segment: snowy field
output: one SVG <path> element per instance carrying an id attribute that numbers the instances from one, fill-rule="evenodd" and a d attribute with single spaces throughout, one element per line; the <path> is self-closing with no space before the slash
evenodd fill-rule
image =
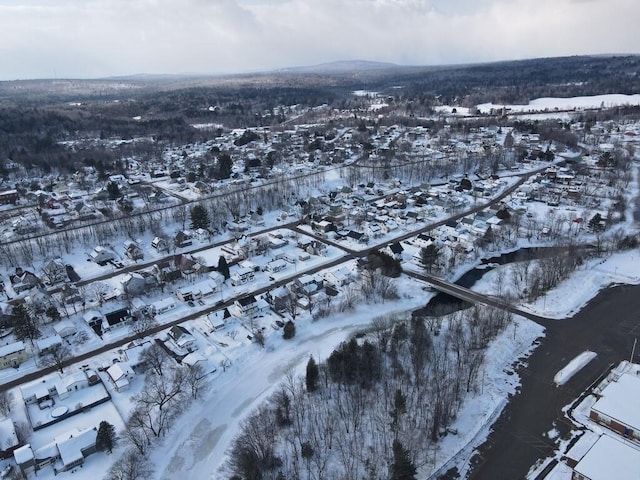
<path id="1" fill-rule="evenodd" d="M 640 105 L 640 94 L 629 95 L 619 94 L 602 95 L 564 98 L 548 97 L 540 98 L 532 100 L 526 105 L 504 105 L 489 103 L 481 104 L 476 107 L 483 113 L 488 113 L 492 110 L 505 108 L 513 112 L 536 112 L 548 110 L 569 110 L 578 109 L 599 108 L 603 105 L 607 108 L 622 105 Z"/>

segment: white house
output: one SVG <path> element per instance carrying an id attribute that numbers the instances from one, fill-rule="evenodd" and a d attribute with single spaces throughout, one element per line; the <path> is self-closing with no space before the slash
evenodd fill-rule
<path id="1" fill-rule="evenodd" d="M 183 352 L 191 352 L 197 350 L 198 347 L 196 339 L 193 336 L 187 329 L 179 325 L 171 327 L 168 333 L 169 340 L 177 347 L 178 351 Z"/>
<path id="2" fill-rule="evenodd" d="M 335 287 L 343 286 L 352 280 L 351 272 L 343 267 L 343 268 L 328 271 L 323 273 L 322 276 L 326 282 L 330 284 Z"/>
<path id="3" fill-rule="evenodd" d="M 55 334 L 48 337 L 41 338 L 36 341 L 36 345 L 41 355 L 49 352 L 61 346 L 62 346 L 63 340 L 59 335 Z"/>
<path id="4" fill-rule="evenodd" d="M 109 377 L 109 379 L 114 386 L 117 391 L 119 392 L 129 387 L 130 383 L 134 377 L 134 373 L 130 366 L 126 363 L 118 362 L 109 367 L 106 372 Z"/>
<path id="5" fill-rule="evenodd" d="M 24 344 L 21 340 L 7 345 L 0 347 L 0 369 L 12 367 L 17 367 L 28 359 L 28 355 Z"/>
<path id="6" fill-rule="evenodd" d="M 176 300 L 172 297 L 166 297 L 152 303 L 150 306 L 151 309 L 156 315 L 165 313 L 175 308 L 176 308 Z"/>
<path id="7" fill-rule="evenodd" d="M 264 266 L 264 270 L 269 272 L 274 273 L 281 271 L 287 268 L 287 262 L 282 259 L 278 259 L 280 260 L 275 260 L 268 263 Z"/>
<path id="8" fill-rule="evenodd" d="M 233 286 L 242 285 L 248 283 L 254 279 L 254 270 L 249 268 L 240 268 L 234 271 L 231 275 L 231 282 Z"/>
<path id="9" fill-rule="evenodd" d="M 233 303 L 239 311 L 242 316 L 251 316 L 255 315 L 258 311 L 258 305 L 254 296 L 249 296 L 238 299 Z"/>
<path id="10" fill-rule="evenodd" d="M 89 253 L 90 259 L 96 263 L 105 263 L 116 259 L 116 256 L 114 252 L 101 246 L 96 246 L 93 251 Z"/>
<path id="11" fill-rule="evenodd" d="M 212 330 L 218 330 L 223 329 L 225 325 L 224 310 L 217 310 L 219 311 L 212 312 L 207 315 L 207 319 L 210 325 Z"/>
<path id="12" fill-rule="evenodd" d="M 63 338 L 70 336 L 76 333 L 76 328 L 74 324 L 69 320 L 62 320 L 53 325 L 54 330 L 56 334 Z"/>

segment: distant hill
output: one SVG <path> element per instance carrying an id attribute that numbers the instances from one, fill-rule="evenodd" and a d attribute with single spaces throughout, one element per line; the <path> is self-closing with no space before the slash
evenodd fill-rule
<path id="1" fill-rule="evenodd" d="M 396 64 L 383 62 L 378 62 L 363 60 L 346 60 L 344 61 L 338 61 L 309 66 L 288 67 L 276 70 L 277 73 L 334 73 L 390 69 L 400 67 Z"/>

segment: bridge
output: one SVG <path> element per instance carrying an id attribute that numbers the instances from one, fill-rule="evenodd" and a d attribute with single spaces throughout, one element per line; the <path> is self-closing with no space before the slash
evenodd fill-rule
<path id="1" fill-rule="evenodd" d="M 546 326 L 546 319 L 527 311 L 521 309 L 502 298 L 495 296 L 479 293 L 469 289 L 427 273 L 420 273 L 405 270 L 403 273 L 408 276 L 430 284 L 437 290 L 455 297 L 472 304 L 480 303 L 507 311 L 531 320 L 541 325 Z"/>

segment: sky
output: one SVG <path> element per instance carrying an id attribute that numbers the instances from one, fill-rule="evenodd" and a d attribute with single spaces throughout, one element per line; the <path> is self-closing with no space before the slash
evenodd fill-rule
<path id="1" fill-rule="evenodd" d="M 371 60 L 406 65 L 434 65 L 601 53 L 638 53 L 640 49 L 640 30 L 636 27 L 640 14 L 640 1 L 636 0 L 0 0 L 0 80 L 43 78 L 92 78 L 133 74 L 244 73 L 346 60 Z"/>

